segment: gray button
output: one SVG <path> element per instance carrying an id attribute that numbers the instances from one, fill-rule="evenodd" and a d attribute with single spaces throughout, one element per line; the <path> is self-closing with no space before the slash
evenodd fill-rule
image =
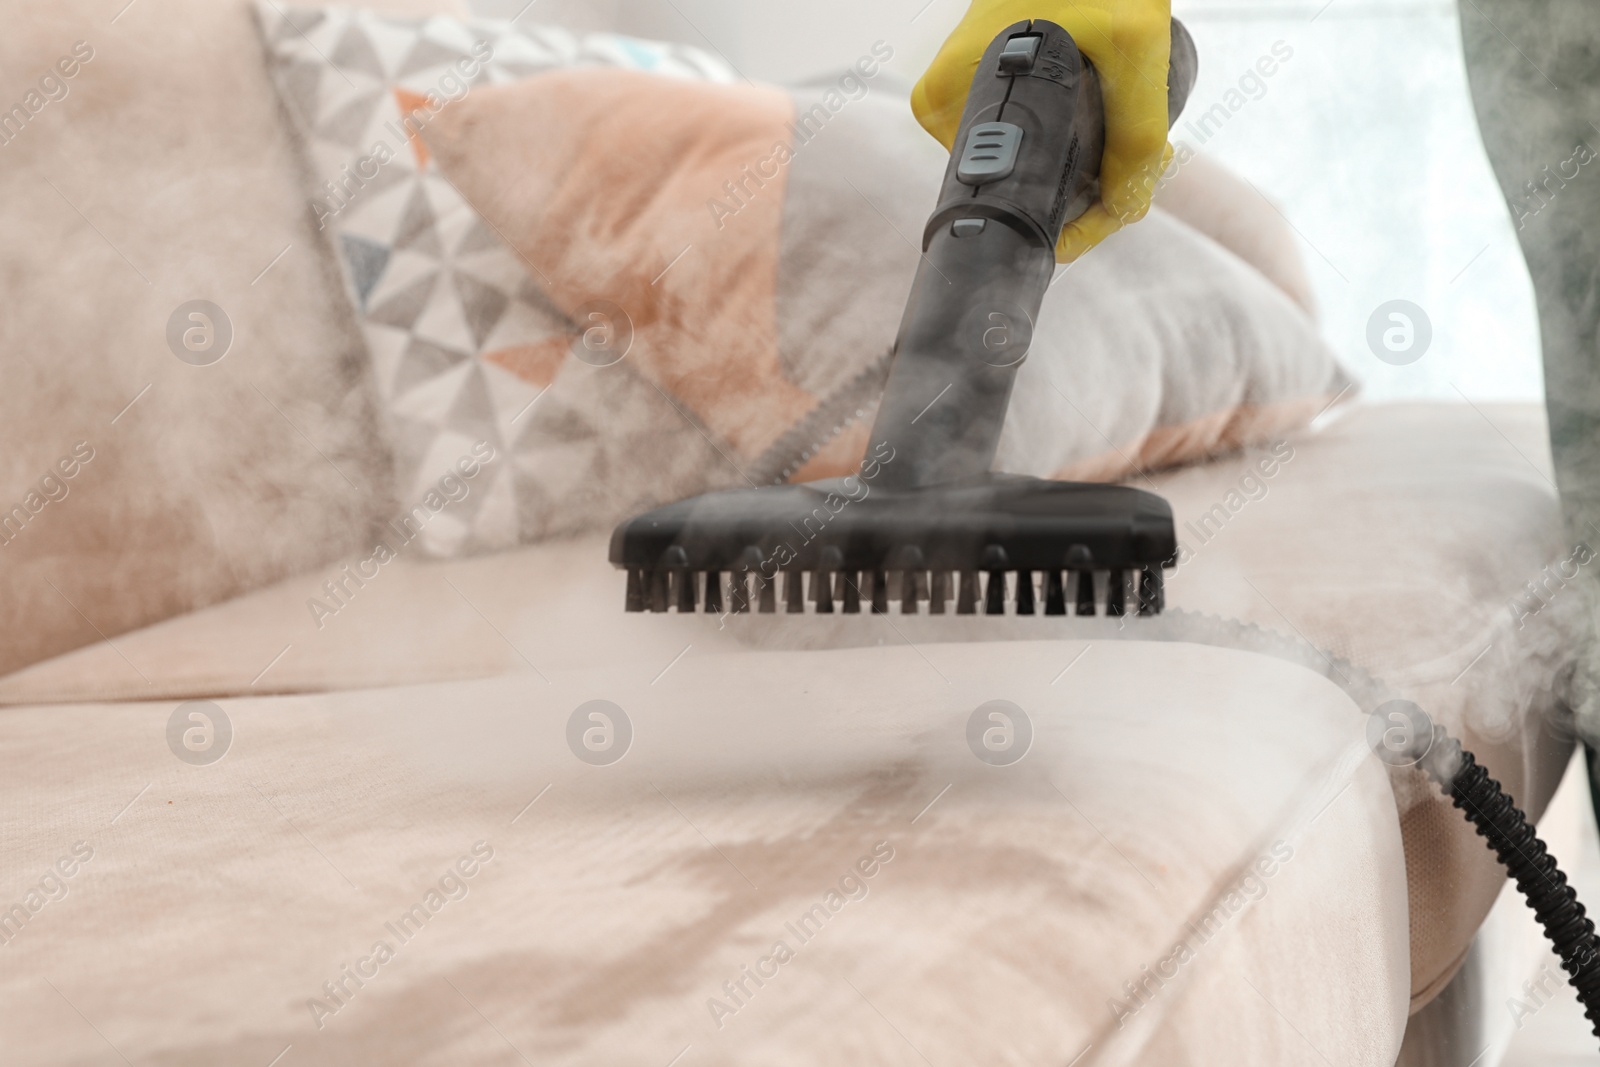
<path id="1" fill-rule="evenodd" d="M 1023 75 L 1031 72 L 1039 50 L 1042 38 L 1038 35 L 1012 37 L 1004 47 L 999 57 L 999 70 L 1002 75 Z"/>
<path id="2" fill-rule="evenodd" d="M 1004 122 L 989 122 L 973 127 L 969 133 L 957 173 L 958 180 L 965 185 L 976 186 L 1008 178 L 1014 171 L 1024 131 L 1019 126 Z"/>
<path id="3" fill-rule="evenodd" d="M 953 236 L 959 238 L 974 236 L 982 233 L 986 225 L 986 219 L 980 218 L 966 218 L 953 221 L 951 232 Z"/>

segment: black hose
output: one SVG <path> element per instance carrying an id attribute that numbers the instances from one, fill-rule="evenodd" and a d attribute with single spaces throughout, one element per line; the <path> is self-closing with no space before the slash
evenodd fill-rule
<path id="1" fill-rule="evenodd" d="M 1596 1035 L 1600 1037 L 1600 938 L 1565 876 L 1525 816 L 1469 752 L 1440 726 L 1434 725 L 1428 753 L 1419 761 L 1422 768 L 1474 825 L 1479 835 L 1485 838 L 1518 886 L 1554 947 Z"/>
<path id="2" fill-rule="evenodd" d="M 1596 825 L 1600 827 L 1600 751 L 1591 744 L 1585 743 L 1583 747 L 1586 759 L 1587 780 L 1591 806 L 1596 819 Z"/>

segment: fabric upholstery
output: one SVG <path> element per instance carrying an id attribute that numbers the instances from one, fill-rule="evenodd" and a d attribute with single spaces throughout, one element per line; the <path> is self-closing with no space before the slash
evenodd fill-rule
<path id="1" fill-rule="evenodd" d="M 1534 601 L 1525 586 L 1567 557 L 1542 451 L 1543 420 L 1527 406 L 1401 406 L 1358 408 L 1345 418 L 1256 453 L 1150 478 L 1175 507 L 1185 560 L 1169 584 L 1169 606 L 1255 623 L 1305 648 L 1302 663 L 1338 679 L 1314 645 L 1370 671 L 1450 725 L 1530 815 L 1541 813 L 1571 749 L 1571 738 L 1546 728 L 1558 709 L 1578 601 L 1556 585 Z M 619 661 L 649 665 L 650 675 L 716 652 L 734 663 L 741 648 L 816 650 L 838 647 L 1039 639 L 1075 642 L 1136 636 L 1136 625 L 1073 619 L 837 618 L 627 616 L 621 613 L 623 579 L 605 563 L 605 540 L 593 537 L 435 566 L 399 558 L 359 587 L 333 566 L 243 599 L 0 679 L 0 701 L 14 705 L 93 700 L 190 698 L 427 683 L 507 671 L 603 680 Z M 1411 998 L 1419 1008 L 1448 983 L 1503 881 L 1503 872 L 1466 823 L 1429 788 L 1407 775 L 1396 775 L 1411 900 Z M 332 581 L 344 581 L 344 603 L 332 618 L 312 610 Z"/>
<path id="2" fill-rule="evenodd" d="M 1101 641 L 1056 685 L 1079 641 L 938 646 L 888 648 L 807 653 L 693 652 L 662 675 L 667 659 L 612 653 L 601 670 L 542 669 L 476 682 L 223 702 L 234 737 L 221 761 L 193 767 L 168 750 L 169 702 L 13 709 L 0 718 L 0 832 L 13 844 L 0 903 L 20 902 L 78 842 L 93 855 L 6 935 L 7 1055 L 41 1067 L 103 1060 L 108 1042 L 134 1063 L 282 1062 L 456 1064 L 671 1062 L 792 1064 L 941 1062 L 1205 1064 L 1390 1065 L 1406 1016 L 1405 889 L 1395 805 L 1382 773 L 1361 751 L 1359 717 L 1343 694 L 1313 671 L 1239 652 Z M 1001 694 L 1029 709 L 1038 728 L 1028 756 L 1010 768 L 983 765 L 967 749 L 964 726 L 973 706 Z M 608 768 L 581 764 L 564 740 L 573 709 L 596 696 L 618 702 L 633 719 L 632 748 Z M 782 940 L 793 958 L 761 964 Z"/>
<path id="3" fill-rule="evenodd" d="M 6 281 L 6 310 L 0 325 L 0 516 L 0 671 L 17 667 L 263 586 L 355 548 L 389 503 L 390 458 L 377 430 L 377 406 L 360 337 L 307 214 L 295 149 L 281 118 L 248 4 L 175 0 L 118 8 L 82 2 L 1 5 L 8 29 L 0 48 L 0 101 L 24 108 L 0 126 L 0 274 Z M 221 360 L 196 366 L 221 351 L 222 322 L 214 322 L 210 352 L 182 347 L 184 331 L 204 328 L 178 312 L 195 299 L 221 307 L 233 337 Z M 94 456 L 68 479 L 60 467 L 75 451 Z"/>

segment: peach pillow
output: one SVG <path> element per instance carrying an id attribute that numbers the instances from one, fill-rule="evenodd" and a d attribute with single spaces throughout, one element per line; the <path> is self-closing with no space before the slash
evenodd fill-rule
<path id="1" fill-rule="evenodd" d="M 946 156 L 912 121 L 904 99 L 880 89 L 864 76 L 799 89 L 709 84 L 622 70 L 568 69 L 479 90 L 439 115 L 424 133 L 440 171 L 518 253 L 555 307 L 576 321 L 598 306 L 609 309 L 598 338 L 616 362 L 584 358 L 585 321 L 530 355 L 530 367 L 558 366 L 549 389 L 557 406 L 576 398 L 617 411 L 602 432 L 562 443 L 560 479 L 602 479 L 622 468 L 651 473 L 648 493 L 592 498 L 561 526 L 605 525 L 642 506 L 720 487 L 822 477 L 853 471 L 860 458 Z M 1136 470 L 1194 461 L 1280 434 L 1307 421 L 1350 385 L 1305 312 L 1255 267 L 1178 218 L 1158 211 L 1067 271 L 1048 296 L 1002 443 L 1001 467 L 1020 473 L 1114 479 Z"/>

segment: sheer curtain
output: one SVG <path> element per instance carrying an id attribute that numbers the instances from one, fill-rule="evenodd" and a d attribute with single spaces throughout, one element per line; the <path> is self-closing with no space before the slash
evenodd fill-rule
<path id="1" fill-rule="evenodd" d="M 1174 6 L 1193 31 L 1202 52 L 1202 73 L 1189 113 L 1197 116 L 1220 101 L 1240 106 L 1203 141 L 1186 121 L 1175 135 L 1245 176 L 1276 203 L 1297 233 L 1317 287 L 1325 335 L 1363 382 L 1368 399 L 1543 400 L 1533 291 L 1516 242 L 1515 222 L 1493 178 L 1471 106 L 1454 3 L 1425 0 L 1294 2 L 1286 0 L 1181 0 Z M 1420 356 L 1375 354 L 1367 336 L 1374 312 L 1396 299 L 1420 306 L 1431 327 L 1431 344 Z M 1271 78 L 1248 78 L 1257 60 L 1280 44 L 1293 52 Z"/>

